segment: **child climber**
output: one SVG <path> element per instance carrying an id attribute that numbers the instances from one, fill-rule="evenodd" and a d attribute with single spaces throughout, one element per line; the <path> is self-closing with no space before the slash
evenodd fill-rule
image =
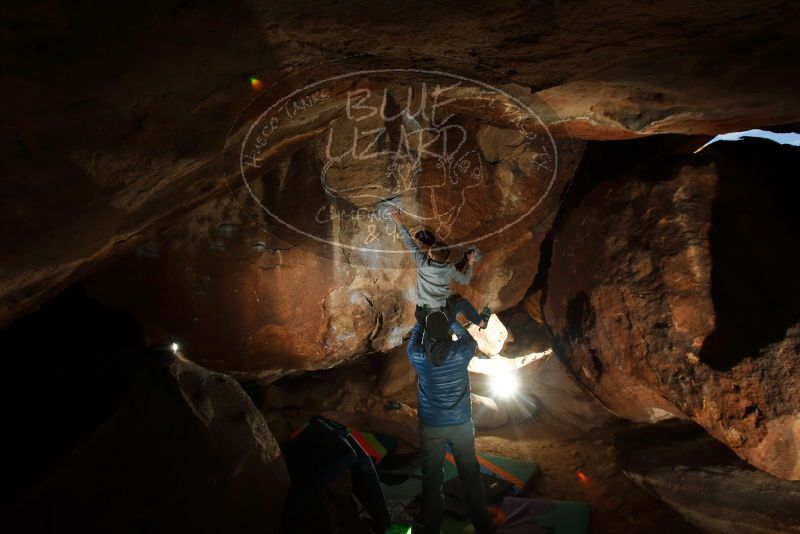
<path id="1" fill-rule="evenodd" d="M 433 236 L 428 231 L 417 233 L 427 246 L 432 241 L 428 248 L 427 252 L 423 252 L 415 242 L 408 230 L 401 222 L 398 209 L 391 212 L 391 217 L 397 227 L 406 248 L 411 252 L 415 262 L 417 272 L 415 317 L 420 324 L 425 324 L 425 317 L 435 311 L 443 310 L 452 322 L 460 312 L 471 322 L 482 329 L 486 327 L 490 312 L 486 307 L 480 315 L 468 300 L 458 296 L 451 296 L 450 282 L 454 281 L 459 284 L 465 285 L 469 283 L 476 252 L 470 251 L 466 256 L 466 266 L 462 273 L 454 264 L 448 262 L 450 251 L 445 243 L 431 239 Z"/>

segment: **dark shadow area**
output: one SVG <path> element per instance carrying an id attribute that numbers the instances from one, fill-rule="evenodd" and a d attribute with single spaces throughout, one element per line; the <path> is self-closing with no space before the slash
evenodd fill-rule
<path id="1" fill-rule="evenodd" d="M 14 498 L 42 481 L 65 459 L 68 454 L 116 411 L 141 368 L 141 350 L 144 345 L 143 335 L 138 325 L 129 314 L 111 309 L 89 298 L 80 286 L 73 286 L 32 314 L 22 318 L 0 333 L 0 352 L 3 356 L 3 385 L 0 392 L 4 440 L 2 460 L 2 493 L 4 505 Z"/>
<path id="2" fill-rule="evenodd" d="M 800 320 L 800 278 L 797 274 L 800 263 L 800 218 L 797 213 L 800 185 L 797 175 L 800 165 L 800 149 L 760 139 L 747 139 L 742 141 L 714 143 L 707 150 L 714 159 L 719 175 L 719 185 L 712 212 L 712 227 L 709 234 L 712 259 L 712 291 L 717 327 L 705 340 L 700 356 L 705 363 L 718 370 L 729 370 L 745 358 L 756 358 L 770 345 L 783 339 L 788 328 Z"/>
<path id="3" fill-rule="evenodd" d="M 756 469 L 745 462 L 724 445 L 714 439 L 697 424 L 687 421 L 670 420 L 653 425 L 622 430 L 615 435 L 616 462 L 628 478 L 652 495 L 666 502 L 703 532 L 790 532 L 796 530 L 800 508 L 800 497 L 796 490 L 797 483 L 779 479 Z"/>
<path id="4" fill-rule="evenodd" d="M 584 158 L 566 195 L 551 235 L 557 235 L 573 209 L 599 184 L 614 177 L 635 174 L 639 180 L 654 181 L 670 180 L 681 165 L 705 165 L 713 161 L 719 176 L 719 186 L 712 210 L 712 227 L 709 236 L 712 260 L 712 293 L 717 327 L 705 341 L 700 358 L 716 370 L 728 370 L 745 358 L 756 358 L 770 345 L 783 339 L 788 328 L 800 320 L 800 278 L 796 274 L 800 259 L 800 218 L 796 214 L 800 183 L 795 177 L 800 166 L 800 149 L 766 140 L 750 138 L 735 142 L 717 142 L 696 155 L 691 154 L 701 138 L 667 135 L 629 141 L 588 142 Z M 543 287 L 543 302 L 547 297 L 547 273 L 553 245 L 545 240 L 543 244 L 539 272 L 529 293 Z M 574 301 L 570 308 L 570 324 L 573 329 L 578 327 L 582 316 L 578 302 Z M 797 131 L 793 125 L 770 129 L 776 131 Z"/>
<path id="5" fill-rule="evenodd" d="M 138 351 L 142 365 L 115 412 L 72 451 L 46 479 L 7 504 L 0 528 L 8 532 L 275 532 L 289 483 L 285 465 L 257 411 L 233 379 L 209 371 L 164 348 L 150 347 Z"/>
<path id="6" fill-rule="evenodd" d="M 569 326 L 569 333 L 571 337 L 580 338 L 584 333 L 593 327 L 595 320 L 595 315 L 589 297 L 586 292 L 582 291 L 569 300 L 567 312 L 567 322 Z"/>
<path id="7" fill-rule="evenodd" d="M 546 287 L 547 273 L 550 267 L 552 261 L 553 243 L 553 236 L 552 232 L 548 232 L 540 247 L 540 253 L 538 266 L 536 274 L 530 287 L 526 293 L 526 296 L 539 291 L 545 291 Z"/>
<path id="8" fill-rule="evenodd" d="M 741 459 L 727 447 L 713 439 L 701 426 L 691 421 L 673 419 L 650 425 L 635 425 L 617 432 L 614 438 L 614 444 L 619 464 L 638 471 L 647 468 L 656 468 L 666 465 L 682 465 L 686 467 L 696 468 L 709 465 L 730 465 L 749 470 L 755 469 Z M 683 449 L 692 449 L 691 455 L 682 454 Z M 661 455 L 649 454 L 647 452 L 661 451 Z"/>
<path id="9" fill-rule="evenodd" d="M 253 69 L 272 69 L 277 61 L 251 9 L 240 2 L 186 2 L 179 0 L 151 3 L 42 1 L 26 2 L 14 0 L 4 3 L 0 26 L 0 64 L 8 75 L 0 89 L 0 96 L 5 103 L 1 154 L 5 170 L 0 187 L 0 217 L 4 250 L 10 261 L 25 258 L 35 265 L 47 265 L 47 259 L 74 258 L 75 250 L 97 250 L 104 237 L 96 228 L 134 227 L 149 218 L 166 216 L 178 207 L 174 197 L 185 193 L 188 185 L 202 192 L 220 180 L 217 172 L 207 173 L 175 189 L 167 187 L 140 203 L 118 199 L 134 179 L 139 181 L 137 192 L 151 192 L 157 182 L 175 180 L 182 173 L 166 170 L 184 158 L 198 161 L 219 153 L 223 133 L 254 93 L 246 81 Z M 111 159 L 121 165 L 109 172 Z"/>
<path id="10" fill-rule="evenodd" d="M 686 155 L 703 142 L 708 137 L 669 134 L 652 136 L 639 139 L 615 141 L 587 141 L 585 152 L 573 179 L 564 193 L 561 207 L 554 223 L 551 235 L 556 235 L 566 221 L 571 210 L 579 205 L 585 196 L 602 182 L 634 172 L 640 179 L 648 181 L 669 180 L 678 169 L 678 164 L 685 163 Z"/>
<path id="11" fill-rule="evenodd" d="M 543 352 L 551 348 L 550 340 L 544 325 L 534 320 L 526 310 L 524 302 L 514 307 L 499 313 L 498 317 L 509 332 L 510 338 L 504 347 L 501 353 L 504 357 L 520 357 L 535 352 Z"/>

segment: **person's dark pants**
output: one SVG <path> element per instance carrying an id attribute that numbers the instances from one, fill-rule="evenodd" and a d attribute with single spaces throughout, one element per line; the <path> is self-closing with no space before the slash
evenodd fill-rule
<path id="1" fill-rule="evenodd" d="M 456 320 L 458 314 L 462 314 L 469 322 L 476 325 L 480 325 L 483 320 L 483 318 L 469 301 L 459 295 L 455 295 L 448 298 L 445 308 L 432 308 L 428 306 L 417 305 L 415 311 L 415 317 L 418 323 L 425 325 L 425 317 L 433 311 L 444 310 L 447 315 L 449 320 Z"/>
<path id="2" fill-rule="evenodd" d="M 487 506 L 485 491 L 474 447 L 474 426 L 471 420 L 461 425 L 437 427 L 426 426 L 420 423 L 420 433 L 423 485 L 423 513 L 422 517 L 425 534 L 439 534 L 443 520 L 444 508 L 444 499 L 442 493 L 442 487 L 444 479 L 443 464 L 448 444 L 451 446 L 461 483 L 466 495 L 470 518 L 478 534 L 489 534 L 493 529 Z"/>
<path id="3" fill-rule="evenodd" d="M 457 296 L 450 297 L 447 302 L 449 311 L 448 316 L 451 320 L 455 320 L 458 314 L 462 314 L 467 320 L 473 324 L 480 326 L 483 320 L 483 318 L 474 307 L 466 298 L 456 295 Z"/>

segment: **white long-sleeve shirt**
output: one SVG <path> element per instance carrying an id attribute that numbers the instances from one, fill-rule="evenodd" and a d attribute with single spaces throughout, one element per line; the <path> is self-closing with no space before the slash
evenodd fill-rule
<path id="1" fill-rule="evenodd" d="M 468 284 L 471 278 L 472 270 L 472 265 L 468 264 L 463 272 L 458 271 L 453 263 L 442 263 L 429 258 L 417 245 L 405 226 L 400 226 L 401 237 L 406 248 L 411 252 L 415 262 L 417 270 L 416 297 L 418 305 L 422 306 L 426 305 L 432 308 L 440 308 L 445 306 L 447 298 L 451 295 L 450 283 L 454 281 L 459 284 Z"/>

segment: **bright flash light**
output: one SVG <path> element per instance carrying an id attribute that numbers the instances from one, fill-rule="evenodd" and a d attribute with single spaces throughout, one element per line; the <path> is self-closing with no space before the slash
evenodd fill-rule
<path id="1" fill-rule="evenodd" d="M 508 373 L 493 375 L 491 379 L 491 386 L 493 393 L 501 397 L 509 397 L 516 394 L 519 385 L 517 377 L 514 374 Z"/>
<path id="2" fill-rule="evenodd" d="M 179 349 L 179 347 L 177 343 L 173 342 L 171 345 L 171 350 L 174 352 L 172 353 L 177 353 Z"/>

